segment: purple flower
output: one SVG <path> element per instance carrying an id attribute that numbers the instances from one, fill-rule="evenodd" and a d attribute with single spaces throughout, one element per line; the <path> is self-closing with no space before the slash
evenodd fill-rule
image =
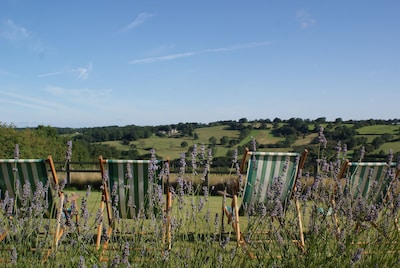
<path id="1" fill-rule="evenodd" d="M 347 144 L 345 144 L 343 145 L 342 154 L 343 158 L 346 158 L 347 154 Z"/>
<path id="2" fill-rule="evenodd" d="M 252 149 L 254 151 L 256 151 L 256 141 L 254 137 L 253 136 L 251 141 Z"/>
<path id="3" fill-rule="evenodd" d="M 365 155 L 365 148 L 363 145 L 360 150 L 360 157 L 359 161 L 361 162 Z"/>
<path id="4" fill-rule="evenodd" d="M 126 265 L 126 267 L 131 267 L 131 266 L 128 259 L 130 254 L 129 253 L 129 242 L 126 242 L 123 250 L 122 257 L 122 264 Z"/>
<path id="5" fill-rule="evenodd" d="M 19 158 L 19 153 L 20 155 L 19 149 L 19 145 L 17 144 L 15 144 L 14 153 L 14 159 L 18 160 Z"/>
<path id="6" fill-rule="evenodd" d="M 388 154 L 387 157 L 387 164 L 390 166 L 393 160 L 393 151 L 394 150 L 390 149 Z"/>
<path id="7" fill-rule="evenodd" d="M 193 150 L 191 156 L 191 162 L 193 171 L 195 171 L 197 167 L 196 162 L 197 164 L 197 146 L 195 143 L 193 146 Z"/>
<path id="8" fill-rule="evenodd" d="M 352 266 L 361 259 L 363 251 L 363 250 L 364 249 L 361 248 L 357 249 L 357 250 L 353 256 L 351 260 L 351 264 Z"/>
<path id="9" fill-rule="evenodd" d="M 326 149 L 327 145 L 327 141 L 323 132 L 324 130 L 323 126 L 321 125 L 319 129 L 319 133 L 318 137 L 319 139 L 319 143 L 321 143 L 322 144 L 324 149 Z"/>
<path id="10" fill-rule="evenodd" d="M 65 158 L 68 162 L 69 161 L 71 160 L 72 152 L 72 142 L 70 139 L 67 143 L 67 149 Z"/>

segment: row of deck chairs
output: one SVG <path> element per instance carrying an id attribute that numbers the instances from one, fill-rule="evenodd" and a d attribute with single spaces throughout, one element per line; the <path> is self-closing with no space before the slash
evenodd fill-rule
<path id="1" fill-rule="evenodd" d="M 224 192 L 225 197 L 233 197 L 230 206 L 223 204 L 222 226 L 225 217 L 232 226 L 238 243 L 244 247 L 246 243 L 240 227 L 239 216 L 245 213 L 254 214 L 258 205 L 269 205 L 277 199 L 281 203 L 285 212 L 290 200 L 294 201 L 298 222 L 298 243 L 301 249 L 305 249 L 305 243 L 300 203 L 296 194 L 298 182 L 307 156 L 307 150 L 301 153 L 285 152 L 255 152 L 246 150 L 239 171 L 245 175 L 244 186 L 240 191 L 238 183 L 233 189 L 231 193 Z M 104 159 L 100 155 L 99 162 L 102 179 L 102 191 L 101 212 L 106 211 L 106 217 L 108 225 L 104 233 L 103 222 L 98 225 L 96 244 L 96 249 L 104 253 L 113 234 L 113 227 L 117 217 L 111 206 L 113 195 L 117 195 L 118 209 L 118 217 L 125 218 L 133 218 L 145 215 L 150 211 L 157 209 L 147 196 L 155 191 L 160 191 L 165 197 L 165 206 L 162 210 L 165 224 L 163 240 L 164 248 L 171 248 L 169 213 L 172 205 L 172 197 L 167 184 L 168 191 L 164 191 L 165 179 L 162 169 L 169 162 L 140 160 L 128 160 Z M 6 194 L 8 199 L 14 200 L 24 195 L 23 190 L 23 184 L 30 184 L 29 199 L 33 197 L 38 185 L 45 185 L 50 183 L 46 197 L 49 203 L 49 216 L 55 216 L 57 220 L 54 229 L 54 244 L 49 248 L 49 252 L 57 251 L 60 238 L 64 231 L 60 224 L 61 217 L 67 213 L 64 204 L 65 195 L 59 186 L 59 182 L 52 159 L 50 155 L 47 159 L 31 159 L 27 160 L 15 159 L 0 160 L 0 185 L 2 201 Z M 340 172 L 340 178 L 347 177 L 354 196 L 361 195 L 366 198 L 371 193 L 370 189 L 372 184 L 378 184 L 380 188 L 377 195 L 373 197 L 376 202 L 384 202 L 392 184 L 399 176 L 399 170 L 388 180 L 386 174 L 396 168 L 383 162 L 362 163 L 345 161 Z M 275 195 L 273 201 L 267 193 L 276 183 L 280 184 L 280 192 Z M 0 234 L 0 241 L 5 239 L 11 232 L 6 228 L 2 228 Z M 240 193 L 242 197 L 242 203 L 238 202 Z M 153 165 L 162 166 L 154 169 Z M 12 220 L 11 214 L 7 220 Z"/>

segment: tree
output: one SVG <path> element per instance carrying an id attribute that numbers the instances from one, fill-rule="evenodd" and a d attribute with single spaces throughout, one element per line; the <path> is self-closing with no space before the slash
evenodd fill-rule
<path id="1" fill-rule="evenodd" d="M 229 143 L 229 139 L 230 140 L 228 136 L 223 136 L 220 140 L 220 144 L 223 145 L 227 145 Z"/>
<path id="2" fill-rule="evenodd" d="M 186 141 L 182 141 L 180 145 L 182 149 L 183 148 L 184 148 L 188 146 L 188 142 Z"/>
<path id="3" fill-rule="evenodd" d="M 212 145 L 216 145 L 217 144 L 217 140 L 215 136 L 211 136 L 209 139 L 209 143 Z"/>

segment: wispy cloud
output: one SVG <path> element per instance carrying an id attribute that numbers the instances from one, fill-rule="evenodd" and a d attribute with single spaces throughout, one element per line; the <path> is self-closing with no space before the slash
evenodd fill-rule
<path id="1" fill-rule="evenodd" d="M 22 47 L 26 48 L 31 51 L 38 54 L 43 55 L 54 52 L 54 48 L 53 48 L 47 44 L 43 43 L 41 39 L 33 32 L 29 30 L 25 27 L 15 22 L 11 19 L 7 19 L 0 22 L 0 37 L 7 41 L 11 43 L 22 45 Z"/>
<path id="2" fill-rule="evenodd" d="M 310 27 L 316 24 L 316 21 L 308 11 L 304 9 L 300 10 L 299 9 L 296 13 L 296 18 L 300 25 L 302 29 L 305 29 Z"/>
<path id="3" fill-rule="evenodd" d="M 61 71 L 45 73 L 37 75 L 37 77 L 47 77 L 61 75 L 69 73 L 74 73 L 77 75 L 77 79 L 84 80 L 86 80 L 88 77 L 93 68 L 93 64 L 91 63 L 89 63 L 87 67 L 81 67 L 70 69 L 66 71 Z"/>
<path id="4" fill-rule="evenodd" d="M 151 63 L 156 62 L 173 60 L 177 59 L 182 58 L 193 56 L 198 54 L 201 52 L 184 52 L 186 53 L 173 54 L 164 56 L 156 57 L 152 57 L 134 60 L 130 61 L 131 64 L 136 64 Z"/>
<path id="5" fill-rule="evenodd" d="M 140 13 L 133 21 L 121 29 L 120 30 L 119 32 L 126 32 L 131 30 L 139 26 L 145 22 L 148 19 L 154 16 L 154 14 L 144 13 Z"/>
<path id="6" fill-rule="evenodd" d="M 35 109 L 37 110 L 50 109 L 59 109 L 60 105 L 55 103 L 54 101 L 47 101 L 42 98 L 38 98 L 29 96 L 25 94 L 21 94 L 15 93 L 10 92 L 0 91 L 0 95 L 3 95 L 2 102 L 5 103 L 9 103 L 15 105 L 22 106 Z"/>
<path id="7" fill-rule="evenodd" d="M 186 52 L 182 53 L 172 54 L 163 56 L 155 57 L 151 57 L 139 59 L 132 60 L 128 63 L 133 64 L 139 64 L 152 63 L 156 62 L 174 60 L 176 59 L 189 57 L 199 55 L 197 54 L 211 53 L 226 52 L 245 49 L 267 46 L 271 44 L 271 42 L 267 41 L 263 41 L 265 42 L 257 42 L 241 44 L 226 47 L 207 49 L 199 51 Z"/>
<path id="8" fill-rule="evenodd" d="M 70 71 L 65 71 L 63 72 L 55 72 L 45 73 L 37 75 L 37 77 L 48 77 L 53 76 L 60 75 L 72 72 Z"/>
<path id="9" fill-rule="evenodd" d="M 76 73 L 77 73 L 78 77 L 79 78 L 77 79 L 86 80 L 89 74 L 92 70 L 93 66 L 92 63 L 89 63 L 88 67 L 79 67 L 75 69 L 71 70 Z"/>
<path id="10" fill-rule="evenodd" d="M 92 102 L 97 102 L 101 101 L 105 99 L 111 94 L 112 90 L 113 89 L 90 89 L 86 88 L 80 89 L 70 89 L 61 87 L 53 86 L 49 86 L 45 88 L 45 91 L 50 94 L 59 98 L 72 100 L 75 101 L 79 101 L 86 102 L 89 100 Z"/>
<path id="11" fill-rule="evenodd" d="M 5 39 L 9 41 L 18 41 L 23 40 L 29 38 L 31 34 L 29 32 L 26 28 L 17 24 L 12 20 L 11 19 L 7 19 L 7 20 L 2 22 L 0 25 L 0 36 Z"/>

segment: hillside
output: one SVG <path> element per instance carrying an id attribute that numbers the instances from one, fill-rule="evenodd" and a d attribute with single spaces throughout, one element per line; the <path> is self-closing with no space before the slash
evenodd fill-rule
<path id="1" fill-rule="evenodd" d="M 315 158 L 321 147 L 319 140 L 320 132 L 322 126 L 324 138 L 328 141 L 325 154 L 328 159 L 334 157 L 339 143 L 342 150 L 347 150 L 346 158 L 356 161 L 362 146 L 365 150 L 365 157 L 371 159 L 384 160 L 390 149 L 397 158 L 400 154 L 400 126 L 398 120 L 386 120 L 343 121 L 338 119 L 333 122 L 329 122 L 322 118 L 314 120 L 294 118 L 283 120 L 277 118 L 272 121 L 268 119 L 252 121 L 243 118 L 237 121 L 220 121 L 207 124 L 193 123 L 181 123 L 169 125 L 140 127 L 133 125 L 121 127 L 115 126 L 76 129 L 68 128 L 55 128 L 43 126 L 32 129 L 17 129 L 11 125 L 0 124 L 0 153 L 2 158 L 10 158 L 15 144 L 19 144 L 24 157 L 43 157 L 49 154 L 53 154 L 56 161 L 63 161 L 65 144 L 69 140 L 73 140 L 73 161 L 96 161 L 97 157 L 101 154 L 109 158 L 127 158 L 136 159 L 149 157 L 150 149 L 155 149 L 157 156 L 163 159 L 178 160 L 184 152 L 188 158 L 193 149 L 193 145 L 197 145 L 198 151 L 203 146 L 206 150 L 211 149 L 216 164 L 224 165 L 229 164 L 235 149 L 241 155 L 246 147 L 251 147 L 252 138 L 256 141 L 258 151 L 299 151 L 306 147 L 310 152 L 310 157 Z"/>

